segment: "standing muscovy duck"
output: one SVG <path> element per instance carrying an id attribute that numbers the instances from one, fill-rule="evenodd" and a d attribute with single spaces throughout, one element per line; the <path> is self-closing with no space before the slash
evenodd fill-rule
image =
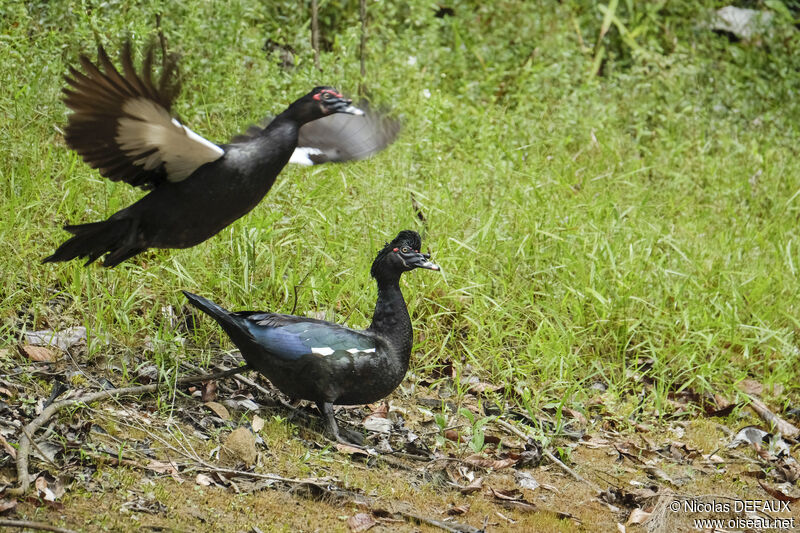
<path id="1" fill-rule="evenodd" d="M 157 85 L 152 77 L 153 45 L 147 49 L 139 75 L 134 68 L 129 42 L 121 50 L 122 73 L 118 72 L 103 48 L 99 46 L 97 66 L 86 55 L 80 58 L 85 74 L 72 67 L 66 81 L 72 87 L 64 89 L 66 105 L 73 111 L 65 129 L 66 144 L 106 178 L 153 190 L 140 200 L 101 222 L 64 226 L 73 236 L 43 262 L 67 261 L 77 257 L 87 257 L 87 265 L 105 254 L 104 266 L 111 267 L 149 248 L 186 248 L 201 243 L 253 209 L 266 194 L 288 161 L 307 165 L 367 157 L 392 143 L 399 129 L 397 123 L 353 106 L 351 101 L 331 87 L 318 87 L 292 104 L 263 128 L 251 127 L 246 134 L 235 137 L 229 144 L 213 144 L 183 125 L 169 113 L 179 90 L 174 57 L 167 57 Z"/>
<path id="2" fill-rule="evenodd" d="M 327 429 L 337 441 L 348 443 L 340 435 L 333 411 L 333 404 L 347 405 L 371 403 L 386 397 L 401 383 L 407 371 L 413 342 L 412 325 L 399 285 L 401 273 L 418 268 L 439 270 L 438 266 L 430 261 L 430 254 L 420 254 L 421 238 L 415 231 L 403 230 L 379 252 L 371 267 L 371 274 L 378 284 L 378 295 L 371 326 L 364 331 L 354 330 L 334 323 L 303 317 L 255 311 L 230 312 L 204 298 L 184 291 L 191 304 L 214 318 L 240 350 L 249 366 L 264 375 L 282 392 L 293 398 L 314 401 L 325 418 Z"/>

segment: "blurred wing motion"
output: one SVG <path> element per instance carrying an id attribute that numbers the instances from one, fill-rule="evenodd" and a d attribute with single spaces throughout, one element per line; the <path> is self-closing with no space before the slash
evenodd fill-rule
<path id="1" fill-rule="evenodd" d="M 309 165 L 365 159 L 382 150 L 395 140 L 400 129 L 399 122 L 371 111 L 364 101 L 357 105 L 366 112 L 363 116 L 340 114 L 331 115 L 308 123 L 299 130 L 298 146 L 289 162 L 305 165 Z"/>
<path id="2" fill-rule="evenodd" d="M 330 162 L 342 162 L 367 158 L 385 148 L 395 140 L 400 130 L 400 122 L 371 110 L 366 102 L 361 102 L 356 106 L 364 111 L 364 115 L 355 115 L 339 113 L 315 120 L 304 125 L 299 130 L 298 145 L 288 162 L 308 166 Z M 248 128 L 246 132 L 233 138 L 232 143 L 246 142 L 263 131 L 263 127 L 253 125 Z M 267 126 L 273 117 L 269 117 L 261 123 Z"/>

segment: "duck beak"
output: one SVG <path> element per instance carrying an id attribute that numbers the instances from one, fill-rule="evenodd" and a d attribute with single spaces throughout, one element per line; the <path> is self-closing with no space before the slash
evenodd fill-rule
<path id="1" fill-rule="evenodd" d="M 408 265 L 417 268 L 422 268 L 437 271 L 441 270 L 439 266 L 429 260 L 430 258 L 430 254 L 426 254 L 418 253 L 415 257 L 408 261 L 407 262 Z"/>
<path id="2" fill-rule="evenodd" d="M 349 104 L 349 105 L 339 112 L 342 113 L 349 114 L 353 115 L 362 116 L 366 113 L 364 111 L 356 107 L 351 104 Z"/>

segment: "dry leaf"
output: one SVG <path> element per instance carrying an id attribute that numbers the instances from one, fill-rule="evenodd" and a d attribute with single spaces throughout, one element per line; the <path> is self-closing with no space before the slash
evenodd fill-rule
<path id="1" fill-rule="evenodd" d="M 457 431 L 452 429 L 449 429 L 444 432 L 445 439 L 456 442 L 462 443 L 467 441 L 466 436 L 460 435 Z"/>
<path id="2" fill-rule="evenodd" d="M 800 429 L 783 419 L 779 416 L 771 411 L 763 402 L 751 396 L 750 398 L 751 402 L 750 406 L 761 418 L 767 422 L 777 431 L 783 435 L 794 438 L 800 435 Z"/>
<path id="3" fill-rule="evenodd" d="M 632 510 L 627 521 L 625 525 L 627 526 L 633 524 L 642 524 L 650 518 L 651 514 L 642 510 L 642 509 L 637 508 Z"/>
<path id="4" fill-rule="evenodd" d="M 496 498 L 506 500 L 523 500 L 523 495 L 519 490 L 515 489 L 507 490 L 500 489 L 496 489 L 489 487 L 490 491 Z"/>
<path id="5" fill-rule="evenodd" d="M 764 483 L 758 480 L 759 485 L 761 486 L 763 490 L 773 497 L 780 501 L 784 502 L 788 502 L 792 503 L 800 500 L 800 498 L 790 496 L 777 489 L 770 487 Z"/>
<path id="6" fill-rule="evenodd" d="M 369 456 L 374 454 L 367 449 L 353 446 L 341 443 L 336 443 L 336 448 L 339 452 L 348 454 L 349 455 L 358 455 Z"/>
<path id="7" fill-rule="evenodd" d="M 539 483 L 530 473 L 524 472 L 515 472 L 515 479 L 520 486 L 521 487 L 530 490 L 535 490 L 540 487 Z"/>
<path id="8" fill-rule="evenodd" d="M 46 501 L 55 502 L 56 497 L 52 490 L 48 486 L 47 481 L 43 475 L 37 478 L 34 485 L 37 490 L 38 496 Z"/>
<path id="9" fill-rule="evenodd" d="M 197 485 L 205 486 L 209 486 L 213 484 L 214 483 L 213 478 L 205 474 L 201 473 L 199 473 L 196 477 L 195 481 Z"/>
<path id="10" fill-rule="evenodd" d="M 563 409 L 568 415 L 579 423 L 583 425 L 588 424 L 588 421 L 584 415 L 578 411 L 568 408 Z"/>
<path id="11" fill-rule="evenodd" d="M 25 341 L 29 344 L 37 346 L 54 346 L 66 351 L 67 349 L 81 341 L 86 339 L 86 328 L 82 326 L 78 326 L 65 329 L 57 332 L 50 330 L 46 330 L 30 332 L 25 333 Z"/>
<path id="12" fill-rule="evenodd" d="M 487 469 L 492 469 L 497 470 L 515 465 L 518 461 L 518 459 L 509 458 L 503 459 L 488 459 L 476 453 L 465 458 L 464 461 L 472 465 Z"/>
<path id="13" fill-rule="evenodd" d="M 57 359 L 57 354 L 51 349 L 44 347 L 28 345 L 24 345 L 19 347 L 20 354 L 27 357 L 36 362 L 51 362 Z"/>
<path id="14" fill-rule="evenodd" d="M 16 460 L 16 449 L 8 443 L 6 439 L 0 433 L 0 444 L 7 454 L 11 456 L 12 459 Z"/>
<path id="15" fill-rule="evenodd" d="M 183 479 L 179 475 L 177 468 L 170 462 L 164 462 L 156 460 L 150 460 L 150 462 L 144 467 L 157 473 L 168 473 L 173 479 L 179 483 L 183 483 Z"/>
<path id="16" fill-rule="evenodd" d="M 763 391 L 763 385 L 755 379 L 747 378 L 738 383 L 737 386 L 739 389 L 748 394 L 761 395 Z"/>
<path id="17" fill-rule="evenodd" d="M 462 487 L 460 490 L 461 494 L 467 495 L 481 490 L 483 485 L 483 479 L 484 478 L 480 477 L 475 479 L 466 486 Z"/>
<path id="18" fill-rule="evenodd" d="M 619 533 L 626 533 L 626 528 L 623 524 L 619 523 L 617 523 L 617 529 Z"/>
<path id="19" fill-rule="evenodd" d="M 262 430 L 265 424 L 265 423 L 264 419 L 263 419 L 257 415 L 254 415 L 253 419 L 251 424 L 254 432 L 257 433 Z"/>
<path id="20" fill-rule="evenodd" d="M 10 511 L 15 509 L 17 505 L 17 501 L 14 499 L 8 499 L 0 498 L 0 514 Z"/>
<path id="21" fill-rule="evenodd" d="M 366 531 L 378 523 L 370 514 L 364 513 L 359 513 L 347 519 L 347 524 L 351 531 L 355 533 Z"/>
<path id="22" fill-rule="evenodd" d="M 446 514 L 450 516 L 457 516 L 465 514 L 469 511 L 471 505 L 465 504 L 467 505 L 454 506 L 447 509 Z"/>
<path id="23" fill-rule="evenodd" d="M 201 399 L 204 403 L 213 402 L 216 398 L 216 393 L 218 387 L 216 381 L 212 380 L 210 381 L 206 381 L 201 383 Z"/>
<path id="24" fill-rule="evenodd" d="M 202 404 L 216 414 L 220 418 L 223 420 L 230 420 L 230 415 L 226 407 L 217 402 L 212 401 Z"/>

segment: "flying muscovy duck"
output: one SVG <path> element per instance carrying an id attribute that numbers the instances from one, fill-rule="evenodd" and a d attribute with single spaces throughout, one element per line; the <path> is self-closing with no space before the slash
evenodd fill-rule
<path id="1" fill-rule="evenodd" d="M 135 203 L 111 215 L 106 221 L 64 226 L 73 235 L 43 262 L 67 261 L 78 257 L 87 258 L 87 265 L 104 255 L 104 266 L 111 267 L 149 248 L 187 248 L 201 243 L 253 209 L 267 193 L 288 161 L 306 165 L 366 158 L 393 142 L 399 129 L 398 123 L 371 112 L 364 112 L 332 87 L 319 86 L 293 103 L 264 127 L 251 127 L 246 134 L 235 137 L 229 144 L 214 144 L 189 129 L 170 113 L 179 90 L 175 57 L 166 57 L 158 84 L 152 79 L 153 45 L 147 48 L 139 74 L 135 69 L 129 43 L 124 44 L 120 56 L 122 73 L 116 69 L 103 48 L 99 47 L 97 65 L 84 55 L 79 58 L 85 74 L 72 67 L 66 80 L 70 87 L 64 89 L 66 105 L 72 110 L 65 131 L 65 142 L 104 177 L 152 191 Z"/>
<path id="2" fill-rule="evenodd" d="M 351 443 L 341 436 L 333 412 L 333 404 L 348 405 L 372 403 L 387 396 L 401 383 L 408 369 L 413 342 L 412 324 L 398 283 L 402 274 L 416 268 L 439 270 L 438 266 L 430 261 L 430 254 L 420 254 L 421 238 L 415 231 L 403 230 L 378 253 L 371 267 L 371 274 L 378 284 L 378 295 L 371 325 L 365 330 L 354 330 L 341 325 L 311 318 L 256 311 L 231 312 L 204 298 L 184 291 L 190 303 L 216 320 L 238 348 L 249 366 L 264 375 L 280 390 L 292 398 L 314 401 L 324 416 L 328 431 L 338 442 Z"/>

